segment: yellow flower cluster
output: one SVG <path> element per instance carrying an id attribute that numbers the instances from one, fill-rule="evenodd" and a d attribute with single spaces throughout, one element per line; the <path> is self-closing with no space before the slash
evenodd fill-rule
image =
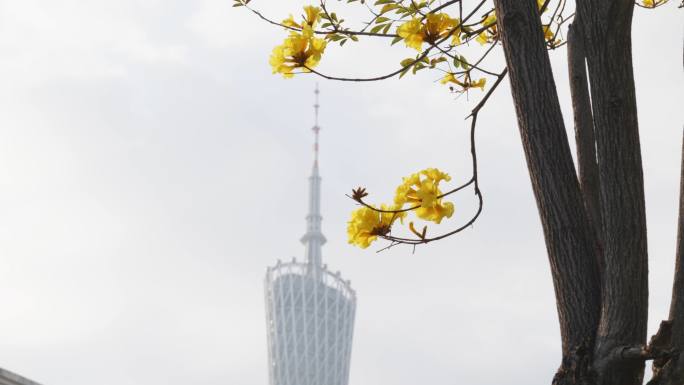
<path id="1" fill-rule="evenodd" d="M 458 31 L 452 31 L 460 26 L 459 20 L 452 18 L 445 13 L 432 13 L 427 15 L 424 19 L 419 18 L 415 18 L 400 25 L 397 29 L 397 34 L 404 39 L 406 46 L 422 51 L 422 45 L 425 41 L 430 44 L 434 44 L 438 41 L 452 34 L 454 35 L 454 40 L 458 40 L 459 36 Z"/>
<path id="2" fill-rule="evenodd" d="M 289 78 L 293 76 L 293 71 L 299 69 L 303 72 L 308 72 L 319 63 L 326 46 L 326 40 L 314 37 L 313 29 L 320 18 L 320 8 L 312 6 L 307 6 L 303 8 L 305 12 L 303 23 L 299 24 L 295 22 L 292 16 L 282 22 L 283 25 L 292 28 L 300 28 L 302 31 L 292 31 L 288 37 L 284 40 L 283 44 L 274 48 L 269 61 L 274 74 L 281 73 L 285 78 Z"/>
<path id="3" fill-rule="evenodd" d="M 388 235 L 392 225 L 397 218 L 402 220 L 406 216 L 406 212 L 398 213 L 386 213 L 377 211 L 367 207 L 362 207 L 353 211 L 351 219 L 348 223 L 347 231 L 348 235 L 348 242 L 362 248 L 366 248 L 380 235 Z M 380 210 L 399 210 L 398 206 L 390 206 L 383 204 Z"/>
<path id="4" fill-rule="evenodd" d="M 443 193 L 439 188 L 440 181 L 447 181 L 451 179 L 449 175 L 434 168 L 429 168 L 404 178 L 402 184 L 397 188 L 393 205 L 381 205 L 381 209 L 389 212 L 381 212 L 365 206 L 353 211 L 347 228 L 348 242 L 365 249 L 380 236 L 384 236 L 389 234 L 392 226 L 397 219 L 403 220 L 406 216 L 406 212 L 395 212 L 403 209 L 407 205 L 414 210 L 418 218 L 439 224 L 445 217 L 450 218 L 455 210 L 452 202 L 443 202 L 440 197 Z M 412 232 L 419 235 L 411 221 L 410 226 Z"/>
<path id="5" fill-rule="evenodd" d="M 450 218 L 455 210 L 452 202 L 442 202 L 442 198 L 438 198 L 443 194 L 439 188 L 439 184 L 442 180 L 447 181 L 451 179 L 449 175 L 434 168 L 428 168 L 403 179 L 403 183 L 397 188 L 395 198 L 395 204 L 402 208 L 405 203 L 413 206 L 420 205 L 415 211 L 417 216 L 422 219 L 434 222 L 439 224 L 444 217 Z"/>

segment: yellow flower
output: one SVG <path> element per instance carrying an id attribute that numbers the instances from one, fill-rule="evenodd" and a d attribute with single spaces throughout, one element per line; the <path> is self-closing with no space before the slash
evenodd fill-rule
<path id="1" fill-rule="evenodd" d="M 413 48 L 420 51 L 422 46 L 423 40 L 423 32 L 422 34 L 423 26 L 421 23 L 420 19 L 414 18 L 398 27 L 397 34 L 404 39 L 406 46 Z"/>
<path id="2" fill-rule="evenodd" d="M 497 37 L 497 32 L 496 15 L 494 12 L 490 12 L 481 22 L 482 26 L 487 28 L 477 36 L 476 41 L 483 45 L 493 42 Z"/>
<path id="3" fill-rule="evenodd" d="M 415 210 L 418 217 L 425 220 L 432 221 L 439 224 L 444 217 L 450 218 L 455 210 L 452 202 L 442 202 L 442 198 L 439 198 L 442 194 L 439 188 L 439 184 L 442 180 L 447 181 L 451 179 L 449 175 L 433 168 L 429 168 L 404 178 L 402 184 L 397 188 L 395 198 L 395 205 L 401 208 L 405 203 L 414 206 L 421 205 Z"/>
<path id="4" fill-rule="evenodd" d="M 447 73 L 440 81 L 441 84 L 454 83 L 461 87 L 463 91 L 468 90 L 466 89 L 478 87 L 483 91 L 486 83 L 486 78 L 481 78 L 476 81 L 466 80 L 467 81 L 462 81 L 457 78 L 454 73 Z"/>
<path id="5" fill-rule="evenodd" d="M 425 18 L 425 24 L 422 23 L 422 19 L 418 18 L 414 18 L 404 23 L 397 28 L 397 34 L 404 39 L 406 46 L 416 49 L 421 52 L 423 42 L 434 44 L 451 33 L 451 31 L 459 25 L 458 20 L 450 17 L 444 13 L 438 13 L 436 14 L 428 14 Z M 455 36 L 454 39 L 458 38 L 458 31 L 454 31 Z"/>
<path id="6" fill-rule="evenodd" d="M 382 213 L 367 207 L 362 207 L 353 211 L 347 229 L 348 239 L 348 243 L 356 245 L 362 248 L 366 248 L 380 236 L 388 234 L 392 225 L 397 218 L 403 220 L 407 213 Z M 396 205 L 390 206 L 383 204 L 380 209 L 389 211 L 399 209 Z"/>
<path id="7" fill-rule="evenodd" d="M 542 25 L 542 27 L 544 34 L 545 41 L 547 42 L 550 47 L 554 47 L 558 45 L 561 41 L 562 40 L 555 39 L 554 41 L 555 36 L 555 32 L 552 29 L 550 24 L 548 25 Z"/>
<path id="8" fill-rule="evenodd" d="M 456 46 L 463 44 L 463 42 L 461 38 L 462 30 L 459 19 L 456 19 L 458 25 L 453 33 L 452 38 L 451 45 Z"/>
<path id="9" fill-rule="evenodd" d="M 483 91 L 486 83 L 486 78 L 481 78 L 476 81 L 470 83 L 470 88 L 472 88 L 476 87 L 481 89 Z"/>
<path id="10" fill-rule="evenodd" d="M 284 77 L 288 78 L 293 76 L 293 70 L 300 68 L 304 72 L 308 72 L 320 62 L 321 56 L 326 46 L 326 40 L 313 37 L 313 32 L 310 26 L 304 25 L 302 32 L 293 31 L 285 40 L 283 44 L 274 48 L 269 61 L 274 73 L 281 73 Z"/>
<path id="11" fill-rule="evenodd" d="M 283 20 L 281 23 L 283 25 L 287 27 L 298 28 L 302 29 L 301 28 L 301 25 L 295 22 L 293 17 L 291 13 L 288 18 Z"/>
<path id="12" fill-rule="evenodd" d="M 442 38 L 448 35 L 453 28 L 457 26 L 458 22 L 457 20 L 444 13 L 440 13 L 436 14 L 428 14 L 426 18 L 425 29 L 425 41 L 431 43 L 435 43 Z"/>
<path id="13" fill-rule="evenodd" d="M 304 18 L 304 20 L 309 26 L 314 27 L 317 22 L 318 22 L 320 18 L 321 8 L 314 6 L 305 6 L 304 9 L 305 13 Z"/>
<path id="14" fill-rule="evenodd" d="M 439 201 L 441 202 L 436 203 L 430 207 L 423 207 L 416 209 L 416 215 L 420 218 L 439 224 L 444 217 L 449 218 L 453 215 L 454 210 L 454 206 L 452 202 L 443 202 Z"/>
<path id="15" fill-rule="evenodd" d="M 454 73 L 447 73 L 440 81 L 441 84 L 454 83 L 460 86 L 464 86 L 464 83 L 463 83 L 456 78 Z"/>
<path id="16" fill-rule="evenodd" d="M 307 25 L 312 28 L 315 27 L 316 23 L 320 20 L 321 8 L 314 6 L 304 6 L 303 24 L 296 23 L 291 13 L 288 18 L 283 20 L 281 24 L 286 27 L 304 29 L 303 25 Z"/>
<path id="17" fill-rule="evenodd" d="M 446 181 L 450 181 L 451 177 L 446 173 L 442 172 L 439 170 L 435 168 L 429 168 L 422 171 L 421 170 L 421 174 L 425 175 L 428 178 L 438 183 L 443 180 Z"/>

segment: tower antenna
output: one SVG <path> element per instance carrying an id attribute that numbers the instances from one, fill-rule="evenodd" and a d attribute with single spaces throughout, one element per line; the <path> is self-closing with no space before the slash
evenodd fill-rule
<path id="1" fill-rule="evenodd" d="M 305 257 L 309 266 L 309 270 L 314 276 L 318 276 L 322 267 L 322 247 L 326 240 L 325 236 L 322 234 L 321 225 L 322 219 L 320 207 L 321 199 L 321 178 L 319 174 L 318 155 L 319 157 L 319 135 L 320 127 L 318 122 L 319 104 L 319 89 L 317 83 L 314 91 L 315 97 L 315 104 L 313 105 L 315 114 L 314 125 L 312 129 L 315 135 L 314 150 L 314 161 L 311 175 L 309 178 L 309 194 L 308 215 L 306 216 L 307 230 L 301 240 L 305 247 Z"/>
<path id="2" fill-rule="evenodd" d="M 314 159 L 315 165 L 318 165 L 319 147 L 319 135 L 320 127 L 318 123 L 319 107 L 320 107 L 319 102 L 319 94 L 320 92 L 318 87 L 318 83 L 317 83 L 314 91 L 315 95 L 315 104 L 313 105 L 315 112 L 315 123 L 312 129 L 315 135 L 314 152 Z"/>

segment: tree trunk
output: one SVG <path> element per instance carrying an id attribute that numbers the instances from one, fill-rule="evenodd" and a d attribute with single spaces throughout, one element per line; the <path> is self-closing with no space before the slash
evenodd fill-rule
<path id="1" fill-rule="evenodd" d="M 600 214 L 600 191 L 599 174 L 596 153 L 596 145 L 593 118 L 586 68 L 586 57 L 583 38 L 580 30 L 572 24 L 568 28 L 567 47 L 568 65 L 575 131 L 577 160 L 580 184 L 585 205 L 592 227 L 596 233 L 596 237 L 600 246 L 601 240 L 602 222 Z M 599 272 L 603 271 L 603 260 L 602 253 L 599 253 Z"/>
<path id="2" fill-rule="evenodd" d="M 598 251 L 595 232 L 591 230 L 573 163 L 548 55 L 546 50 L 536 0 L 495 0 L 497 22 L 504 49 L 518 123 L 531 180 L 542 224 L 555 289 L 562 340 L 562 363 L 553 383 L 562 384 L 591 383 L 590 369 L 591 355 L 600 313 L 600 280 L 597 261 Z"/>
<path id="3" fill-rule="evenodd" d="M 679 212 L 675 273 L 669 319 L 661 324 L 661 332 L 665 326 L 669 329 L 664 346 L 674 353 L 664 359 L 654 361 L 653 370 L 654 376 L 648 385 L 680 385 L 684 384 L 684 342 L 684 142 L 683 140 L 680 185 Z"/>
<path id="4" fill-rule="evenodd" d="M 622 348 L 645 344 L 648 308 L 647 249 L 644 191 L 631 50 L 631 22 L 634 5 L 632 0 L 577 0 L 578 23 L 583 33 L 588 64 L 598 159 L 604 264 L 604 272 L 602 282 L 602 307 L 594 357 L 594 368 L 598 375 L 598 385 L 640 385 L 643 380 L 644 360 L 637 358 L 623 358 Z"/>

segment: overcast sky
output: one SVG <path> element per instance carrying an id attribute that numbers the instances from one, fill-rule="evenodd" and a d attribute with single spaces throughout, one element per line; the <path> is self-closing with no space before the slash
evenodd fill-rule
<path id="1" fill-rule="evenodd" d="M 289 81 L 271 74 L 267 56 L 286 34 L 223 0 L 89 0 L 0 0 L 0 329 L 0 366 L 48 385 L 137 385 L 141 384 L 266 385 L 268 380 L 262 279 L 266 268 L 281 259 L 304 256 L 299 239 L 305 229 L 307 178 L 311 168 L 314 76 L 299 76 Z M 415 250 L 399 247 L 381 253 L 353 248 L 346 243 L 346 222 L 353 203 L 343 195 L 359 185 L 369 188 L 371 201 L 387 201 L 403 176 L 426 167 L 437 167 L 451 173 L 454 185 L 470 178 L 465 117 L 478 91 L 457 100 L 440 85 L 435 72 L 372 84 L 321 83 L 321 164 L 326 263 L 352 281 L 358 296 L 350 385 L 479 384 L 547 385 L 559 363 L 560 342 L 551 280 L 540 225 L 527 174 L 507 80 L 482 112 L 477 137 L 485 210 L 475 226 L 461 235 Z M 667 313 L 673 267 L 682 121 L 682 11 L 673 2 L 655 11 L 635 9 L 634 56 L 645 172 L 649 235 L 651 301 L 650 334 Z M 335 75 L 375 75 L 396 67 L 400 59 L 415 54 L 411 49 L 364 41 L 356 47 L 329 47 L 319 69 Z M 564 48 L 551 54 L 567 124 L 571 122 Z M 255 0 L 251 4 L 279 20 L 299 11 L 299 1 Z M 456 214 L 444 227 L 457 226 L 473 211 L 473 196 L 467 193 L 456 198 Z M 490 63 L 493 70 L 503 67 L 500 54 Z"/>

